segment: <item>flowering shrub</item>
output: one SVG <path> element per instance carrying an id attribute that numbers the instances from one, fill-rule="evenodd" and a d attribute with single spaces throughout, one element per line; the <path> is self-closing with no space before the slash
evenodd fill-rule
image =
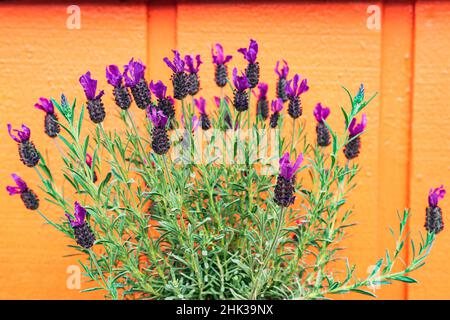
<path id="1" fill-rule="evenodd" d="M 200 68 L 202 61 L 199 55 L 182 57 L 175 49 L 173 60 L 163 59 L 173 72 L 171 80 L 173 96 L 168 95 L 167 85 L 160 81 L 147 82 L 143 63 L 133 59 L 122 70 L 114 64 L 106 67 L 107 82 L 112 86 L 112 95 L 117 106 L 104 106 L 104 90 L 99 90 L 89 71 L 79 78 L 84 91 L 89 118 L 96 126 L 91 134 L 84 134 L 85 109 L 67 101 L 63 94 L 60 101 L 41 98 L 35 106 L 46 113 L 44 124 L 46 135 L 63 145 L 56 144 L 64 163 L 60 171 L 74 193 L 62 189 L 31 139 L 30 129 L 24 125 L 18 131 L 8 125 L 9 135 L 18 143 L 20 159 L 26 166 L 35 168 L 41 183 L 38 195 L 16 174 L 11 175 L 17 185 L 6 187 L 11 196 L 19 193 L 27 209 L 37 211 L 48 223 L 67 236 L 71 247 L 86 255 L 87 263 L 80 261 L 87 277 L 99 285 L 87 290 L 104 290 L 107 298 L 160 299 L 303 299 L 328 298 L 331 294 L 354 292 L 375 296 L 367 287 L 399 281 L 408 283 L 417 282 L 408 274 L 423 266 L 437 234 L 443 229 L 442 212 L 437 203 L 446 193 L 442 186 L 430 191 L 425 226 L 427 234 L 418 241 L 410 240 L 405 231 L 410 211 L 403 213 L 393 249 L 375 263 L 373 271 L 365 278 L 355 277 L 355 266 L 347 262 L 343 273 L 334 262 L 342 256 L 339 244 L 352 224 L 348 222 L 352 211 L 347 204 L 348 192 L 355 187 L 354 179 L 359 169 L 356 159 L 361 151 L 361 140 L 367 125 L 367 117 L 361 113 L 373 98 L 366 99 L 363 84 L 354 97 L 348 90 L 350 107 L 342 110 L 344 127 L 341 137 L 326 121 L 338 115 L 318 102 L 313 111 L 302 105 L 301 96 L 309 91 L 308 80 L 295 74 L 290 80 L 288 62 L 277 62 L 275 69 L 278 79 L 274 89 L 277 97 L 268 103 L 268 84 L 260 82 L 257 41 L 251 40 L 249 47 L 238 50 L 249 63 L 241 73 L 235 67 L 229 80 L 227 63 L 233 58 L 217 43 L 212 50 L 212 61 L 215 66 L 214 79 L 220 93 L 211 104 L 204 97 L 193 98 L 201 91 Z M 305 111 L 315 115 L 317 137 L 308 142 L 304 132 L 304 122 L 298 120 Z M 52 222 L 39 208 L 39 195 L 55 206 L 54 210 L 60 213 L 60 219 Z M 116 123 L 113 130 L 105 130 L 102 123 L 109 115 L 118 113 L 123 125 Z M 408 265 L 398 263 L 406 241 L 411 241 L 412 256 Z M 145 126 L 138 126 L 131 111 L 133 100 L 139 109 L 135 116 L 145 120 Z M 291 137 L 283 137 L 282 130 L 291 121 L 293 130 Z M 253 92 L 257 101 L 250 100 Z"/>

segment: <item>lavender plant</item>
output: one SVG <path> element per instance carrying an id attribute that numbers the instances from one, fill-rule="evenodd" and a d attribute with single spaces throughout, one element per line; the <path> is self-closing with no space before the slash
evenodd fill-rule
<path id="1" fill-rule="evenodd" d="M 392 231 L 396 246 L 377 261 L 371 274 L 364 278 L 355 276 L 356 266 L 347 262 L 342 271 L 336 261 L 345 258 L 339 244 L 353 225 L 349 220 L 353 211 L 347 204 L 349 192 L 356 186 L 355 178 L 360 168 L 355 161 L 361 151 L 361 136 L 366 129 L 367 119 L 363 113 L 361 123 L 356 124 L 357 117 L 375 96 L 366 100 L 362 84 L 355 97 L 346 88 L 349 98 L 349 109 L 342 108 L 344 127 L 341 135 L 327 121 L 332 111 L 318 103 L 312 112 L 317 120 L 317 139 L 307 140 L 304 121 L 295 129 L 295 121 L 304 114 L 299 95 L 308 92 L 307 78 L 301 81 L 298 74 L 287 80 L 289 68 L 286 61 L 280 72 L 278 61 L 275 70 L 279 76 L 269 118 L 267 84 L 259 82 L 258 44 L 252 39 L 249 48 L 239 49 L 249 64 L 243 73 L 234 68 L 232 80 L 228 79 L 227 65 L 232 56 L 225 56 L 222 45 L 216 44 L 211 56 L 215 67 L 214 79 L 220 94 L 214 98 L 216 108 L 211 108 L 207 99 L 200 97 L 190 100 L 187 95 L 196 96 L 200 90 L 199 75 L 200 56 L 186 56 L 185 60 L 174 50 L 174 60 L 163 59 L 174 72 L 171 79 L 174 99 L 167 95 L 167 86 L 161 81 L 147 83 L 144 76 L 145 66 L 132 58 L 121 73 L 118 66 L 107 65 L 106 75 L 116 107 L 102 102 L 103 89 L 97 94 L 97 83 L 88 72 L 80 77 L 80 82 L 86 94 L 86 107 L 95 128 L 90 134 L 83 130 L 85 106 L 78 107 L 75 99 L 70 105 L 64 94 L 59 101 L 41 98 L 36 106 L 46 112 L 45 132 L 63 145 L 59 150 L 64 166 L 52 171 L 30 140 L 30 130 L 25 126 L 14 135 L 8 125 L 9 134 L 19 145 L 20 158 L 25 165 L 34 168 L 40 180 L 40 195 L 52 205 L 52 211 L 60 213 L 60 218 L 53 222 L 39 208 L 38 195 L 14 173 L 15 186 L 6 187 L 11 195 L 20 194 L 26 207 L 39 213 L 46 222 L 68 237 L 69 246 L 87 258 L 80 262 L 87 278 L 99 285 L 83 291 L 102 290 L 110 299 L 317 299 L 330 298 L 332 294 L 353 292 L 375 296 L 368 287 L 396 282 L 416 283 L 409 273 L 423 266 L 437 234 L 443 230 L 442 212 L 437 203 L 446 194 L 443 186 L 429 191 L 429 206 L 426 210 L 426 235 L 415 241 L 406 231 L 410 212 L 406 209 L 400 217 L 398 234 Z M 118 114 L 122 124 L 116 123 L 113 130 L 105 130 L 103 122 L 107 114 Z M 130 111 L 132 98 L 139 109 L 147 109 L 136 114 L 145 124 L 140 127 Z M 413 253 L 409 262 L 400 261 L 408 240 Z M 60 172 L 73 193 L 57 183 L 53 172 Z M 253 106 L 250 100 L 251 90 L 259 84 L 259 96 Z M 291 120 L 293 124 L 292 136 L 286 138 L 282 132 Z M 289 119 L 283 116 L 284 103 L 288 104 Z M 251 108 L 255 108 L 256 117 L 252 118 Z"/>

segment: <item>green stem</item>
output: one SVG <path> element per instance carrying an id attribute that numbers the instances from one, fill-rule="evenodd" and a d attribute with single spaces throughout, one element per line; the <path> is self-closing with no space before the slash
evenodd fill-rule
<path id="1" fill-rule="evenodd" d="M 255 300 L 256 300 L 257 297 L 259 293 L 259 283 L 261 276 L 261 274 L 266 267 L 271 256 L 279 241 L 279 238 L 284 220 L 286 208 L 281 208 L 279 216 L 277 222 L 275 235 L 267 252 L 267 254 L 263 261 L 263 263 L 260 267 L 257 274 L 255 282 L 251 294 L 250 299 Z"/>

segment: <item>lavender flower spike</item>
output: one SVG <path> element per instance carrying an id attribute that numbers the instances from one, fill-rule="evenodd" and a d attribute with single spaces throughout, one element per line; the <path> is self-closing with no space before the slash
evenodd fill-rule
<path id="1" fill-rule="evenodd" d="M 28 167 L 33 167 L 37 165 L 40 159 L 39 153 L 38 153 L 34 144 L 30 140 L 30 129 L 22 124 L 22 130 L 12 129 L 11 123 L 7 125 L 8 132 L 11 138 L 18 143 L 18 148 L 20 160 Z M 11 131 L 17 132 L 17 136 L 12 133 Z"/>
<path id="2" fill-rule="evenodd" d="M 65 214 L 68 219 L 70 224 L 74 231 L 74 234 L 77 244 L 87 249 L 91 248 L 95 241 L 95 236 L 86 221 L 86 209 L 77 202 L 75 202 L 74 207 L 74 212 L 75 220 L 73 220 L 69 214 Z"/>
<path id="3" fill-rule="evenodd" d="M 300 77 L 297 73 L 293 79 L 289 80 L 286 84 L 286 93 L 289 100 L 288 113 L 294 120 L 302 115 L 302 109 L 300 95 L 305 92 L 309 90 L 307 83 L 307 78 L 303 79 L 299 85 Z"/>
<path id="4" fill-rule="evenodd" d="M 300 154 L 294 164 L 291 164 L 290 160 L 290 156 L 287 151 L 279 161 L 280 167 L 280 172 L 277 178 L 277 181 L 274 192 L 274 202 L 282 207 L 288 207 L 295 202 L 295 198 L 294 194 L 295 186 L 295 176 L 296 172 L 299 168 L 303 160 L 303 154 Z"/>
<path id="5" fill-rule="evenodd" d="M 211 123 L 209 118 L 206 112 L 206 100 L 202 97 L 198 98 L 200 99 L 194 99 L 194 101 L 195 105 L 199 112 L 200 116 L 200 120 L 201 126 L 203 130 L 207 130 L 211 128 Z"/>
<path id="6" fill-rule="evenodd" d="M 167 88 L 163 83 L 162 81 L 159 81 L 155 83 L 152 80 L 150 83 L 150 88 L 154 95 L 156 96 L 157 100 L 157 108 L 162 111 L 169 121 L 174 118 L 175 114 L 174 101 L 172 97 L 168 96 L 166 96 Z"/>
<path id="7" fill-rule="evenodd" d="M 156 108 L 147 108 L 147 115 L 154 125 L 152 131 L 152 148 L 157 154 L 162 155 L 168 152 L 170 146 L 170 142 L 166 130 L 166 126 L 168 119 L 161 110 L 156 110 Z"/>
<path id="8" fill-rule="evenodd" d="M 247 110 L 249 106 L 248 95 L 249 94 L 245 91 L 249 88 L 249 83 L 247 77 L 243 74 L 240 76 L 238 76 L 238 72 L 236 68 L 234 68 L 233 71 L 233 82 L 236 89 L 234 91 L 234 98 L 233 103 L 237 111 L 241 112 Z"/>
<path id="9" fill-rule="evenodd" d="M 326 107 L 323 107 L 321 103 L 318 103 L 314 109 L 313 113 L 317 121 L 316 129 L 317 137 L 317 142 L 319 146 L 325 147 L 331 144 L 330 133 L 328 127 L 325 125 L 324 120 L 328 117 L 330 113 L 330 109 Z"/>
<path id="10" fill-rule="evenodd" d="M 116 105 L 120 107 L 122 110 L 126 110 L 130 107 L 131 103 L 131 98 L 129 93 L 127 89 L 123 84 L 123 77 L 120 71 L 118 66 L 114 65 L 110 65 L 106 67 L 106 74 L 107 82 L 114 87 L 113 92 L 114 97 Z"/>
<path id="11" fill-rule="evenodd" d="M 282 99 L 285 103 L 288 99 L 286 91 L 287 77 L 289 72 L 289 68 L 287 63 L 284 59 L 283 62 L 284 64 L 280 71 L 279 69 L 280 61 L 277 61 L 276 67 L 275 68 L 275 72 L 278 76 L 277 85 L 277 97 Z"/>
<path id="12" fill-rule="evenodd" d="M 265 83 L 260 83 L 258 84 L 259 94 L 257 98 L 257 114 L 261 116 L 262 119 L 265 120 L 268 118 L 269 114 L 268 100 L 267 99 L 268 85 Z"/>
<path id="13" fill-rule="evenodd" d="M 30 189 L 28 187 L 24 180 L 21 179 L 18 175 L 13 173 L 11 175 L 13 179 L 16 184 L 16 186 L 7 186 L 6 189 L 8 191 L 9 195 L 14 195 L 19 194 L 26 208 L 30 210 L 34 210 L 38 209 L 39 205 L 39 200 L 36 194 Z"/>
<path id="14" fill-rule="evenodd" d="M 360 135 L 364 130 L 367 124 L 367 119 L 365 114 L 363 114 L 361 119 L 361 123 L 356 124 L 356 118 L 353 118 L 348 128 L 349 132 L 349 138 L 350 140 L 345 147 L 343 151 L 347 159 L 350 160 L 357 157 L 359 155 L 361 144 L 361 139 Z"/>
<path id="15" fill-rule="evenodd" d="M 101 98 L 105 92 L 102 89 L 97 96 L 96 94 L 97 86 L 97 80 L 92 79 L 90 70 L 80 77 L 79 81 L 83 88 L 87 99 L 87 107 L 89 114 L 91 120 L 95 123 L 101 123 L 104 119 L 106 115 L 103 103 L 102 104 Z"/>
<path id="16" fill-rule="evenodd" d="M 426 215 L 425 228 L 428 232 L 436 234 L 440 233 L 444 228 L 444 222 L 442 216 L 442 209 L 438 205 L 439 200 L 444 198 L 446 191 L 442 185 L 439 187 L 434 189 L 430 189 L 428 200 L 429 205 L 426 209 Z"/>
<path id="17" fill-rule="evenodd" d="M 44 122 L 44 130 L 47 135 L 52 138 L 56 137 L 59 133 L 60 131 L 60 127 L 58 123 L 58 119 L 55 113 L 54 112 L 54 107 L 52 101 L 42 97 L 38 99 L 40 101 L 33 106 L 38 109 L 43 111 L 47 113 L 46 114 Z"/>
<path id="18" fill-rule="evenodd" d="M 215 66 L 215 80 L 216 84 L 220 87 L 224 87 L 227 83 L 227 76 L 228 78 L 226 62 L 227 64 L 232 58 L 231 54 L 226 56 L 225 57 L 223 48 L 221 44 L 217 43 L 211 50 L 212 57 L 213 61 L 213 63 Z M 215 48 L 215 53 L 214 51 Z"/>
<path id="19" fill-rule="evenodd" d="M 283 102 L 281 98 L 277 98 L 277 99 L 272 100 L 271 107 L 272 114 L 270 118 L 270 124 L 271 128 L 276 128 L 278 125 L 280 111 L 283 109 Z"/>
<path id="20" fill-rule="evenodd" d="M 185 72 L 185 63 L 183 59 L 181 59 L 180 53 L 176 50 L 171 50 L 174 54 L 174 58 L 172 63 L 167 57 L 163 59 L 167 66 L 172 69 L 173 73 L 171 80 L 173 85 L 173 97 L 178 100 L 182 100 L 189 94 L 188 90 L 189 84 L 189 76 Z"/>
<path id="21" fill-rule="evenodd" d="M 250 89 L 251 88 L 255 88 L 259 81 L 260 68 L 258 62 L 256 62 L 258 51 L 258 45 L 255 40 L 251 39 L 250 42 L 249 48 L 241 48 L 237 51 L 243 54 L 245 59 L 248 61 L 248 65 L 246 68 L 246 75 L 248 79 Z"/>
<path id="22" fill-rule="evenodd" d="M 194 57 L 190 55 L 186 55 L 185 57 L 186 71 L 189 72 L 188 79 L 189 84 L 188 87 L 188 94 L 192 96 L 193 96 L 199 92 L 200 88 L 200 84 L 198 74 L 199 70 L 199 66 L 203 63 L 202 62 L 200 58 L 200 55 L 196 55 L 195 59 L 196 63 L 196 66 L 194 61 Z"/>
<path id="23" fill-rule="evenodd" d="M 140 61 L 134 61 L 134 58 L 132 58 L 127 65 L 124 66 L 124 71 L 125 85 L 131 89 L 131 92 L 138 108 L 145 110 L 151 103 L 151 94 L 149 90 L 147 81 L 145 79 L 145 72 L 146 66 Z"/>

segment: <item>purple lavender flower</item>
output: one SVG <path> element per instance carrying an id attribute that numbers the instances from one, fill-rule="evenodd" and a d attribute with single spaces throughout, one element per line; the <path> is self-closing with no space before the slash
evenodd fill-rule
<path id="1" fill-rule="evenodd" d="M 152 80 L 150 83 L 150 89 L 157 99 L 162 99 L 166 98 L 167 87 L 166 87 L 162 81 L 159 81 L 155 83 Z"/>
<path id="2" fill-rule="evenodd" d="M 291 165 L 289 152 L 286 152 L 283 156 L 279 161 L 280 167 L 280 176 L 281 176 L 288 180 L 292 179 L 296 172 L 300 167 L 301 164 L 303 160 L 303 154 L 301 153 L 297 158 L 295 163 Z"/>
<path id="3" fill-rule="evenodd" d="M 167 153 L 170 147 L 170 143 L 168 135 L 167 136 L 166 126 L 168 119 L 161 110 L 157 110 L 156 108 L 147 108 L 147 115 L 153 124 L 152 133 L 152 148 L 157 154 L 162 155 Z"/>
<path id="4" fill-rule="evenodd" d="M 188 94 L 192 96 L 193 96 L 199 92 L 200 88 L 200 83 L 198 75 L 199 67 L 202 62 L 200 58 L 200 55 L 196 55 L 195 60 L 194 62 L 194 56 L 188 55 L 186 55 L 185 58 L 186 71 L 189 73 L 188 78 L 189 85 L 188 86 Z"/>
<path id="5" fill-rule="evenodd" d="M 123 77 L 120 71 L 118 66 L 114 65 L 110 65 L 106 67 L 106 74 L 107 82 L 114 87 L 113 92 L 115 100 L 116 105 L 120 107 L 122 110 L 126 110 L 130 107 L 131 103 L 131 98 L 129 93 L 127 89 L 123 84 Z"/>
<path id="6" fill-rule="evenodd" d="M 28 141 L 30 138 L 31 133 L 29 128 L 26 126 L 22 124 L 21 128 L 23 130 L 13 129 L 11 124 L 7 124 L 8 132 L 11 138 L 18 143 L 22 143 Z M 10 131 L 16 132 L 17 134 L 17 136 L 16 136 Z"/>
<path id="7" fill-rule="evenodd" d="M 295 176 L 296 172 L 300 167 L 303 160 L 303 154 L 299 155 L 294 164 L 290 163 L 290 156 L 287 151 L 279 161 L 280 166 L 280 170 L 274 192 L 274 202 L 282 207 L 288 207 L 295 202 L 295 196 L 293 196 L 295 188 Z"/>
<path id="8" fill-rule="evenodd" d="M 360 135 L 364 130 L 367 124 L 366 114 L 362 114 L 361 123 L 356 124 L 356 118 L 353 118 L 350 124 L 348 129 L 349 133 L 349 141 L 346 145 L 343 151 L 347 159 L 350 160 L 357 157 L 360 152 L 361 143 L 361 139 Z"/>
<path id="9" fill-rule="evenodd" d="M 47 113 L 46 114 L 44 121 L 44 130 L 47 135 L 52 138 L 56 137 L 59 133 L 60 131 L 60 127 L 58 123 L 58 119 L 55 113 L 54 112 L 54 107 L 52 101 L 42 97 L 38 99 L 40 101 L 33 106 L 38 109 L 43 111 Z"/>
<path id="10" fill-rule="evenodd" d="M 245 59 L 251 64 L 253 64 L 256 62 L 258 51 L 258 45 L 256 41 L 252 39 L 250 41 L 249 48 L 241 48 L 237 51 L 243 54 Z"/>
<path id="11" fill-rule="evenodd" d="M 289 68 L 288 64 L 286 60 L 281 60 L 283 61 L 283 65 L 280 70 L 279 68 L 280 64 L 280 61 L 277 61 L 275 69 L 275 73 L 277 74 L 279 78 L 282 78 L 287 79 L 288 74 L 289 72 Z"/>
<path id="12" fill-rule="evenodd" d="M 134 61 L 134 58 L 132 58 L 127 65 L 124 66 L 124 71 L 123 75 L 125 80 L 125 85 L 130 88 L 132 94 L 138 108 L 145 110 L 149 106 L 152 104 L 151 99 L 151 94 L 148 85 L 147 81 L 145 79 L 145 72 L 146 66 L 140 61 Z"/>
<path id="13" fill-rule="evenodd" d="M 13 179 L 16 184 L 16 186 L 7 186 L 6 189 L 8 191 L 9 195 L 14 195 L 19 194 L 26 208 L 30 210 L 34 210 L 38 209 L 39 205 L 39 200 L 36 194 L 30 189 L 28 187 L 24 180 L 21 179 L 18 175 L 13 173 L 11 175 Z"/>
<path id="14" fill-rule="evenodd" d="M 67 212 L 65 215 L 68 219 L 71 226 L 72 227 L 78 227 L 82 226 L 85 223 L 86 215 L 87 212 L 85 208 L 81 206 L 78 202 L 75 202 L 74 205 L 74 212 L 75 220 L 72 219 L 71 214 L 70 216 Z"/>
<path id="15" fill-rule="evenodd" d="M 258 85 L 259 93 L 257 97 L 257 115 L 261 116 L 262 119 L 265 120 L 268 118 L 269 114 L 268 100 L 267 99 L 268 85 L 265 83 L 259 83 Z"/>
<path id="16" fill-rule="evenodd" d="M 431 188 L 429 192 L 428 201 L 429 205 L 426 209 L 426 217 L 425 226 L 426 230 L 430 233 L 438 234 L 440 232 L 444 229 L 444 224 L 442 216 L 442 209 L 438 205 L 439 200 L 444 198 L 446 191 L 442 185 L 436 189 Z"/>
<path id="17" fill-rule="evenodd" d="M 198 73 L 199 71 L 199 66 L 203 63 L 201 60 L 200 55 L 197 54 L 195 57 L 195 62 L 194 60 L 194 56 L 190 55 L 186 55 L 184 60 L 186 67 L 186 71 L 192 74 L 193 73 Z"/>
<path id="18" fill-rule="evenodd" d="M 213 59 L 213 63 L 216 65 L 225 64 L 229 62 L 232 58 L 231 54 L 226 56 L 225 57 L 223 48 L 221 44 L 217 43 L 211 50 L 212 57 Z M 214 51 L 215 48 L 215 53 Z"/>
<path id="19" fill-rule="evenodd" d="M 440 187 L 434 189 L 430 189 L 428 199 L 429 206 L 434 207 L 438 206 L 438 203 L 440 199 L 443 199 L 446 193 L 446 191 L 443 186 L 442 184 Z"/>
<path id="20" fill-rule="evenodd" d="M 211 50 L 212 57 L 213 59 L 213 63 L 215 66 L 215 80 L 216 84 L 220 87 L 224 87 L 226 85 L 227 81 L 228 74 L 227 73 L 227 68 L 226 64 L 232 59 L 232 56 L 230 55 L 225 56 L 223 48 L 221 44 L 217 43 Z M 214 48 L 215 50 L 217 52 L 214 52 Z"/>
<path id="21" fill-rule="evenodd" d="M 97 80 L 92 79 L 90 71 L 88 71 L 79 78 L 79 81 L 82 86 L 85 93 L 86 97 L 88 100 L 92 100 L 101 98 L 104 94 L 104 92 L 102 89 L 96 96 L 97 86 Z"/>
<path id="22" fill-rule="evenodd" d="M 86 221 L 86 215 L 87 213 L 85 208 L 81 206 L 78 202 L 75 202 L 74 207 L 74 212 L 75 220 L 72 219 L 71 215 L 65 214 L 68 219 L 70 224 L 74 231 L 74 234 L 77 244 L 87 249 L 91 248 L 95 241 L 95 236 Z"/>
<path id="23" fill-rule="evenodd" d="M 22 124 L 22 130 L 12 129 L 11 123 L 7 125 L 8 132 L 11 138 L 18 143 L 18 147 L 20 159 L 25 165 L 29 167 L 33 167 L 37 165 L 40 159 L 39 153 L 36 149 L 35 145 L 30 140 L 30 135 L 31 133 L 29 128 Z M 12 131 L 16 132 L 17 136 L 12 133 Z"/>
<path id="24" fill-rule="evenodd" d="M 363 114 L 361 119 L 361 123 L 357 124 L 356 123 L 356 118 L 353 118 L 348 128 L 350 137 L 353 137 L 362 133 L 366 127 L 367 123 L 367 119 L 365 114 Z"/>
<path id="25" fill-rule="evenodd" d="M 260 69 L 259 64 L 260 63 L 256 62 L 258 51 L 258 45 L 255 40 L 251 39 L 250 42 L 249 48 L 241 48 L 237 50 L 244 55 L 244 57 L 248 62 L 246 69 L 246 75 L 248 79 L 250 89 L 251 88 L 255 88 L 259 81 Z"/>
<path id="26" fill-rule="evenodd" d="M 306 78 L 301 81 L 300 86 L 299 83 L 300 79 L 300 75 L 296 74 L 293 79 L 289 80 L 287 83 L 286 87 L 286 91 L 289 97 L 290 98 L 297 97 L 306 92 L 310 89 L 307 83 L 307 79 Z"/>
<path id="27" fill-rule="evenodd" d="M 95 123 L 101 123 L 104 119 L 106 115 L 103 103 L 101 100 L 101 98 L 105 92 L 102 90 L 96 96 L 97 84 L 97 80 L 92 79 L 90 70 L 80 77 L 79 81 L 82 86 L 86 96 L 87 100 L 87 108 L 89 112 L 90 119 Z"/>
<path id="28" fill-rule="evenodd" d="M 47 99 L 43 97 L 41 97 L 40 99 L 39 97 L 39 102 L 34 105 L 35 107 L 36 108 L 43 111 L 47 113 L 54 113 L 54 107 L 52 101 Z"/>
<path id="29" fill-rule="evenodd" d="M 325 125 L 324 120 L 328 117 L 330 113 L 330 109 L 321 105 L 321 103 L 318 103 L 314 109 L 313 113 L 317 121 L 318 122 L 316 126 L 317 140 L 318 145 L 323 147 L 327 146 L 331 143 L 330 134 L 328 127 Z"/>
<path id="30" fill-rule="evenodd" d="M 248 79 L 247 78 L 245 74 L 241 73 L 241 76 L 238 75 L 238 71 L 237 68 L 234 68 L 233 71 L 233 82 L 236 89 L 236 90 L 240 91 L 244 91 L 248 89 L 249 87 Z"/>
<path id="31" fill-rule="evenodd" d="M 127 87 L 133 87 L 139 84 L 145 77 L 145 72 L 146 66 L 141 62 L 143 61 L 135 61 L 133 57 L 125 67 L 124 65 L 124 71 L 123 75 L 125 80 L 125 83 Z"/>
<path id="32" fill-rule="evenodd" d="M 327 107 L 323 107 L 321 103 L 319 102 L 314 109 L 313 113 L 315 117 L 318 122 L 322 122 L 328 117 L 330 113 L 330 109 Z"/>
<path id="33" fill-rule="evenodd" d="M 289 68 L 287 63 L 286 60 L 283 60 L 284 65 L 282 67 L 280 71 L 279 69 L 280 61 L 277 61 L 275 69 L 275 73 L 278 75 L 277 86 L 276 95 L 277 93 L 277 98 L 281 98 L 285 103 L 288 99 L 288 97 L 286 91 L 287 77 L 289 72 Z"/>
<path id="34" fill-rule="evenodd" d="M 169 123 L 171 123 L 171 120 L 175 117 L 175 113 L 174 102 L 173 98 L 169 96 L 166 96 L 167 88 L 163 83 L 162 81 L 159 81 L 155 83 L 152 80 L 150 83 L 150 88 L 153 93 L 157 99 L 157 109 L 161 110 L 168 119 Z"/>
<path id="35" fill-rule="evenodd" d="M 106 74 L 107 82 L 114 87 L 116 87 L 122 85 L 122 80 L 123 78 L 118 66 L 113 64 L 106 67 Z"/>
<path id="36" fill-rule="evenodd" d="M 283 108 L 283 102 L 281 98 L 277 98 L 277 99 L 272 100 L 271 104 L 271 108 L 272 114 L 270 118 L 270 125 L 272 128 L 276 128 L 278 125 L 278 124 L 280 113 Z"/>
<path id="37" fill-rule="evenodd" d="M 206 112 L 206 100 L 202 97 L 198 98 L 200 99 L 194 99 L 194 101 L 195 105 L 199 112 L 200 116 L 200 120 L 201 126 L 203 130 L 207 130 L 211 128 L 211 123 L 209 117 Z"/>
<path id="38" fill-rule="evenodd" d="M 180 53 L 176 50 L 172 50 L 173 54 L 174 52 L 174 57 L 173 62 L 167 57 L 166 56 L 163 60 L 167 65 L 170 69 L 171 68 L 174 73 L 179 73 L 184 72 L 185 64 L 184 60 L 181 57 Z"/>
<path id="39" fill-rule="evenodd" d="M 302 115 L 302 109 L 300 95 L 308 91 L 309 89 L 306 78 L 302 80 L 300 84 L 299 83 L 300 79 L 300 75 L 296 74 L 293 79 L 289 80 L 286 84 L 286 88 L 285 88 L 288 99 L 289 99 L 288 113 L 294 120 Z"/>
<path id="40" fill-rule="evenodd" d="M 180 53 L 176 50 L 172 50 L 174 57 L 173 62 L 166 57 L 162 60 L 166 63 L 168 67 L 172 69 L 173 73 L 171 80 L 173 85 L 174 98 L 178 100 L 182 100 L 188 95 L 189 79 L 188 75 L 185 72 L 185 61 L 181 58 Z"/>
<path id="41" fill-rule="evenodd" d="M 234 98 L 233 103 L 237 111 L 241 112 L 247 110 L 249 105 L 248 97 L 248 93 L 246 91 L 249 87 L 249 83 L 247 78 L 242 72 L 242 76 L 238 76 L 238 72 L 236 68 L 234 68 L 233 71 L 233 82 L 235 87 L 234 94 Z"/>
<path id="42" fill-rule="evenodd" d="M 149 108 L 148 112 L 148 116 L 149 118 L 152 122 L 155 127 L 164 128 L 165 128 L 168 119 L 161 110 L 157 110 L 156 108 Z"/>

